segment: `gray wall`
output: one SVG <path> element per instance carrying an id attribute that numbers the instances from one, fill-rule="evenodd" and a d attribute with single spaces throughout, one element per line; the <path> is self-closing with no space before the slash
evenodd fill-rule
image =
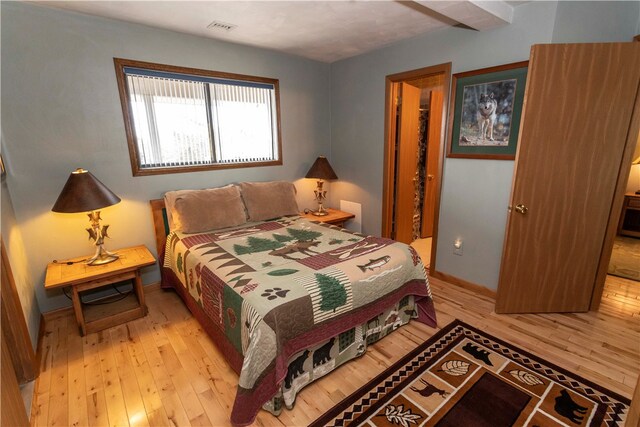
<path id="1" fill-rule="evenodd" d="M 552 39 L 552 43 L 573 43 L 631 41 L 635 35 L 640 34 L 640 1 L 561 1 L 558 5 Z"/>
<path id="2" fill-rule="evenodd" d="M 333 197 L 361 202 L 363 206 L 363 232 L 380 234 L 381 220 L 385 76 L 391 74 L 452 61 L 454 73 L 529 59 L 530 45 L 538 43 L 592 41 L 629 41 L 638 26 L 639 2 L 561 2 L 533 2 L 516 7 L 512 25 L 492 31 L 480 33 L 463 29 L 451 28 L 398 43 L 382 49 L 332 64 L 332 160 L 335 168 L 341 170 L 340 181 L 334 185 Z M 437 248 L 437 270 L 492 289 L 497 287 L 513 168 L 513 161 L 445 159 Z M 453 255 L 453 243 L 458 237 L 464 240 L 464 255 Z"/>
<path id="3" fill-rule="evenodd" d="M 70 172 L 79 166 L 88 169 L 122 199 L 121 203 L 103 210 L 102 216 L 110 226 L 107 247 L 112 249 L 140 244 L 155 250 L 148 200 L 160 197 L 169 189 L 212 187 L 237 181 L 282 179 L 294 181 L 302 178 L 317 155 L 330 153 L 330 65 L 272 51 L 216 41 L 148 27 L 15 2 L 1 2 L 2 66 L 2 123 L 4 149 L 9 156 L 12 174 L 7 178 L 17 219 L 22 233 L 40 307 L 44 312 L 71 304 L 60 292 L 45 292 L 43 287 L 45 268 L 49 261 L 92 253 L 93 249 L 84 230 L 88 223 L 85 215 L 54 214 L 50 211 Z M 282 136 L 284 164 L 280 166 L 140 177 L 132 177 L 123 121 L 112 58 L 117 57 L 276 78 L 280 79 Z M 301 207 L 312 206 L 312 184 L 299 180 L 299 200 Z M 159 270 L 154 267 L 147 270 L 142 278 L 145 284 L 159 280 Z"/>

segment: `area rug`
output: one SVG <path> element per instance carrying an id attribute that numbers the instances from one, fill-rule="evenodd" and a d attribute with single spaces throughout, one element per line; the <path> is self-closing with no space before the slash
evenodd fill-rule
<path id="1" fill-rule="evenodd" d="M 450 427 L 562 426 L 623 426 L 630 405 L 630 400 L 460 321 L 456 320 L 312 423 L 309 427 L 330 426 L 390 426 L 415 427 L 427 426 Z"/>
<path id="2" fill-rule="evenodd" d="M 640 238 L 616 236 L 611 258 L 608 269 L 608 274 L 630 279 L 640 281 Z"/>

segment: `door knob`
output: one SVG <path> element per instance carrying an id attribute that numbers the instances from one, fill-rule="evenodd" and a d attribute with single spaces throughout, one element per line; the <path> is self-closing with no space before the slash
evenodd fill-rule
<path id="1" fill-rule="evenodd" d="M 518 204 L 514 208 L 516 212 L 524 215 L 525 214 L 528 212 L 528 208 L 524 205 L 522 204 Z"/>
<path id="2" fill-rule="evenodd" d="M 427 176 L 427 180 L 430 181 L 432 181 L 434 179 L 434 175 L 428 174 Z"/>

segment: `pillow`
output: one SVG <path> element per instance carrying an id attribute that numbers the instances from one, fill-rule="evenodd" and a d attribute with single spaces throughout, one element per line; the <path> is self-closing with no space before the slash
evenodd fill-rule
<path id="1" fill-rule="evenodd" d="M 168 222 L 170 231 L 179 230 L 182 228 L 177 215 L 175 219 L 173 214 L 175 210 L 175 200 L 180 196 L 196 190 L 178 190 L 165 193 L 164 198 L 167 217 Z"/>
<path id="2" fill-rule="evenodd" d="M 239 184 L 244 202 L 248 215 L 250 221 L 260 221 L 277 218 L 282 216 L 299 214 L 297 203 L 295 199 L 295 187 L 292 183 L 284 181 L 273 181 L 271 182 L 243 182 Z"/>
<path id="3" fill-rule="evenodd" d="M 194 233 L 240 225 L 246 223 L 246 216 L 239 189 L 233 185 L 219 188 L 202 190 L 181 191 L 173 197 L 173 203 L 172 218 L 176 229 L 180 229 L 184 233 Z"/>

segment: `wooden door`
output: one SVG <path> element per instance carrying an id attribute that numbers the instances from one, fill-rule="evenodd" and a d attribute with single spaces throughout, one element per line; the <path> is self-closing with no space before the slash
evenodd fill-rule
<path id="1" fill-rule="evenodd" d="M 9 349 L 9 345 L 3 332 L 2 334 L 0 363 L 1 365 L 1 381 L 2 389 L 0 407 L 0 425 L 9 427 L 14 426 L 28 426 L 29 423 L 24 402 L 22 398 L 12 361 Z"/>
<path id="2" fill-rule="evenodd" d="M 638 137 L 637 122 L 631 127 L 631 119 L 640 82 L 640 45 L 635 43 L 538 45 L 532 48 L 510 204 L 513 209 L 509 212 L 496 304 L 496 313 L 543 312 L 588 312 L 596 279 L 596 275 L 618 180 L 628 142 Z"/>
<path id="3" fill-rule="evenodd" d="M 22 308 L 19 299 L 16 286 L 7 255 L 4 243 L 0 238 L 0 248 L 1 266 L 0 271 L 1 281 L 0 316 L 2 326 L 3 338 L 8 342 L 8 348 L 13 364 L 18 382 L 22 384 L 35 379 L 38 374 L 38 366 Z"/>
<path id="4" fill-rule="evenodd" d="M 439 187 L 438 178 L 439 151 L 441 138 L 444 100 L 444 94 L 440 91 L 431 91 L 431 97 L 429 107 L 429 115 L 427 139 L 427 157 L 422 215 L 421 234 L 421 238 L 432 237 L 435 218 L 435 213 L 436 195 Z"/>
<path id="5" fill-rule="evenodd" d="M 407 243 L 412 243 L 415 188 L 414 180 L 416 175 L 419 131 L 419 112 L 421 89 L 403 82 L 400 85 L 400 102 L 398 116 L 398 137 L 396 157 L 396 192 L 394 220 L 395 224 L 395 240 Z"/>

